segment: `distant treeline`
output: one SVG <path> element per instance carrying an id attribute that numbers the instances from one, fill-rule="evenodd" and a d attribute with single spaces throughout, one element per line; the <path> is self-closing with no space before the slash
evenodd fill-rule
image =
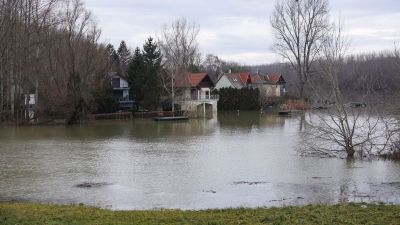
<path id="1" fill-rule="evenodd" d="M 378 53 L 352 55 L 348 56 L 341 65 L 339 77 L 340 86 L 342 90 L 343 95 L 351 101 L 356 101 L 362 98 L 367 98 L 372 100 L 378 96 L 386 96 L 386 101 L 395 100 L 400 93 L 400 58 L 397 50 Z M 247 68 L 254 73 L 258 70 L 267 73 L 271 71 L 282 74 L 287 82 L 287 89 L 290 95 L 297 96 L 299 88 L 299 81 L 295 71 L 293 71 L 290 65 L 285 63 L 278 63 L 274 64 L 251 66 Z M 324 87 L 323 86 L 324 80 L 324 76 L 317 62 L 313 67 L 313 72 L 310 78 L 312 84 Z M 312 88 L 308 86 L 308 92 L 310 93 Z M 369 93 L 369 96 L 365 96 L 365 93 Z"/>
<path id="2" fill-rule="evenodd" d="M 245 88 L 241 89 L 227 88 L 221 88 L 218 92 L 220 100 L 218 103 L 218 110 L 224 111 L 241 110 L 249 110 L 247 111 L 255 110 L 259 110 L 260 108 L 259 92 L 258 89 L 251 89 Z"/>

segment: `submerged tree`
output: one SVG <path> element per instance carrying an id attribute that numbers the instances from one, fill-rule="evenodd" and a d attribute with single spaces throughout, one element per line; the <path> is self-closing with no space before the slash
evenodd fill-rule
<path id="1" fill-rule="evenodd" d="M 312 72 L 312 67 L 318 55 L 321 51 L 322 40 L 329 29 L 328 6 L 328 0 L 278 0 L 275 6 L 275 10 L 270 18 L 275 39 L 274 50 L 284 58 L 289 61 L 291 65 L 298 75 L 300 88 L 300 97 L 305 99 L 305 89 Z"/>
<path id="2" fill-rule="evenodd" d="M 316 154 L 320 156 L 335 156 L 353 158 L 357 156 L 362 157 L 385 154 L 391 151 L 390 145 L 396 137 L 395 130 L 395 120 L 387 114 L 383 107 L 376 108 L 364 102 L 356 103 L 349 103 L 349 99 L 344 96 L 342 92 L 342 88 L 339 81 L 339 74 L 344 61 L 344 57 L 348 46 L 342 35 L 341 25 L 337 30 L 333 29 L 326 37 L 323 43 L 322 50 L 322 58 L 318 61 L 321 72 L 321 79 L 316 83 L 312 83 L 313 93 L 313 98 L 327 103 L 328 107 L 326 110 L 316 113 L 316 117 L 310 114 L 304 140 L 306 144 L 302 150 L 304 154 Z M 371 90 L 365 90 L 367 93 L 371 94 Z"/>
<path id="3" fill-rule="evenodd" d="M 187 79 L 186 75 L 193 64 L 198 59 L 199 53 L 197 41 L 197 37 L 199 33 L 199 26 L 194 23 L 188 23 L 186 19 L 182 18 L 172 23 L 170 26 L 165 25 L 162 30 L 158 41 L 163 55 L 163 62 L 166 73 L 162 80 L 162 84 L 165 91 L 170 94 L 170 98 L 172 103 L 172 112 L 175 108 L 174 103 L 176 88 L 176 80 L 179 75 L 179 79 Z"/>

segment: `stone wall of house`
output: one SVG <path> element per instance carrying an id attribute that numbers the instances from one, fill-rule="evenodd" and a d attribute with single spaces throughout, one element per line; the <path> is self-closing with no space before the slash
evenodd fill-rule
<path id="1" fill-rule="evenodd" d="M 177 103 L 181 105 L 181 109 L 186 112 L 188 117 L 193 118 L 204 118 L 202 117 L 211 118 L 215 118 L 217 115 L 218 103 L 217 101 L 213 101 L 209 100 L 211 101 L 186 101 Z"/>
<path id="2" fill-rule="evenodd" d="M 263 84 L 265 85 L 263 85 L 258 86 L 258 87 L 260 91 L 260 96 L 261 98 L 276 97 L 280 97 L 280 85 Z"/>

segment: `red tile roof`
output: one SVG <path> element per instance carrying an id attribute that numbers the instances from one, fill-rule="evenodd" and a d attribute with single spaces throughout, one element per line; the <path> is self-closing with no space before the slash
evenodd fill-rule
<path id="1" fill-rule="evenodd" d="M 204 79 L 205 78 L 209 75 L 206 73 L 192 73 L 188 74 L 188 76 L 189 82 L 191 87 L 195 87 L 199 85 Z"/>
<path id="2" fill-rule="evenodd" d="M 258 74 L 256 75 L 251 75 L 251 82 L 254 83 L 258 83 L 262 82 L 261 78 Z"/>
<path id="3" fill-rule="evenodd" d="M 263 83 L 272 84 L 278 84 L 276 83 L 281 82 L 285 83 L 285 80 L 284 80 L 282 75 L 274 74 L 266 74 L 268 75 L 262 74 L 254 74 L 256 75 L 251 75 L 251 82 L 254 84 L 265 84 Z"/>
<path id="4" fill-rule="evenodd" d="M 207 73 L 189 73 L 189 74 L 177 76 L 175 79 L 175 86 L 178 87 L 182 88 L 183 87 L 195 87 L 199 86 L 202 81 L 206 78 L 209 77 Z M 210 80 L 212 83 L 211 79 Z"/>
<path id="5" fill-rule="evenodd" d="M 247 82 L 250 76 L 250 73 L 248 72 L 241 72 L 240 75 L 240 77 L 243 83 L 246 84 L 247 84 Z"/>
<path id="6" fill-rule="evenodd" d="M 238 73 L 227 73 L 229 74 L 225 74 L 225 75 L 233 86 L 238 89 L 240 89 L 244 87 L 245 85 L 241 78 L 240 74 Z"/>
<path id="7" fill-rule="evenodd" d="M 280 80 L 281 76 L 282 75 L 274 74 L 269 74 L 267 75 L 269 80 L 276 83 Z"/>

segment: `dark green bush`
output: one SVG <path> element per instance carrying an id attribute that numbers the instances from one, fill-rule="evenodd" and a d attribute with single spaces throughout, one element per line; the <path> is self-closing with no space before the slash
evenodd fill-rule
<path id="1" fill-rule="evenodd" d="M 225 88 L 221 88 L 218 92 L 220 99 L 218 103 L 218 110 L 224 111 L 239 110 L 251 111 L 252 110 L 260 110 L 259 90 L 257 89 L 241 88 L 243 89 Z"/>

